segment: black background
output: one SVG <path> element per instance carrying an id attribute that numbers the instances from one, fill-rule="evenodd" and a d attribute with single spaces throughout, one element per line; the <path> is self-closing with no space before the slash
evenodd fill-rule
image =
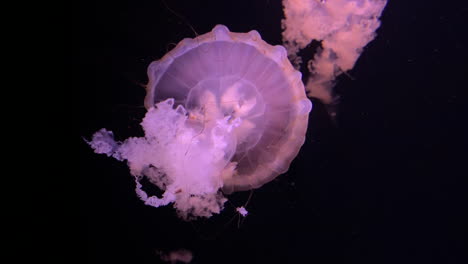
<path id="1" fill-rule="evenodd" d="M 217 24 L 225 24 L 231 31 L 242 32 L 256 29 L 269 44 L 281 44 L 281 29 L 282 7 L 280 1 L 221 1 L 153 0 L 123 2 L 111 1 L 81 2 L 74 6 L 73 55 L 73 89 L 78 93 L 80 173 L 80 219 L 82 254 L 85 263 L 161 263 L 156 252 L 183 248 L 193 251 L 193 263 L 463 263 L 468 222 L 466 193 L 467 187 L 462 181 L 466 176 L 466 116 L 461 114 L 461 90 L 467 88 L 466 25 L 467 9 L 440 1 L 390 1 L 384 11 L 377 38 L 369 44 L 348 77 L 339 77 L 336 89 L 341 97 L 336 122 L 331 121 L 323 105 L 315 100 L 310 119 L 306 142 L 287 173 L 255 191 L 247 208 L 250 213 L 239 227 L 234 208 L 245 203 L 250 192 L 232 194 L 222 214 L 208 219 L 191 222 L 180 221 L 171 207 L 155 209 L 144 205 L 134 193 L 134 182 L 125 164 L 92 152 L 80 137 L 88 138 L 97 130 L 104 127 L 113 131 L 119 140 L 143 134 L 139 124 L 146 111 L 142 106 L 145 93 L 143 86 L 147 81 L 146 69 L 150 62 L 161 57 L 183 38 L 194 36 L 189 24 L 200 34 L 208 32 Z"/>

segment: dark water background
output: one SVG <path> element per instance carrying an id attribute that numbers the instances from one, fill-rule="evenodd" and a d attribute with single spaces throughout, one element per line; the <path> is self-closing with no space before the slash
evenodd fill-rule
<path id="1" fill-rule="evenodd" d="M 210 219 L 187 223 L 177 218 L 172 208 L 154 208 L 143 205 L 134 192 L 134 182 L 125 164 L 101 155 L 95 155 L 79 137 L 80 169 L 80 227 L 83 263 L 160 263 L 155 250 L 167 251 L 182 248 L 191 250 L 194 255 L 193 263 L 463 263 L 467 230 L 466 169 L 466 115 L 462 115 L 462 91 L 467 87 L 466 26 L 467 9 L 438 1 L 390 1 L 384 11 L 378 37 L 370 43 L 350 74 L 353 78 L 339 77 L 336 88 L 341 98 L 335 123 L 331 121 L 324 106 L 316 100 L 310 118 L 306 142 L 287 173 L 254 192 L 247 209 L 251 212 L 239 228 L 234 208 L 246 202 L 249 192 L 232 194 L 223 213 Z M 143 1 L 78 3 L 74 8 L 73 55 L 73 88 L 78 95 L 77 102 L 80 136 L 90 137 L 95 131 L 103 127 L 113 131 L 118 139 L 143 135 L 139 123 L 145 112 L 142 105 L 145 92 L 141 85 L 147 83 L 146 70 L 149 63 L 161 57 L 184 37 L 195 37 L 187 22 L 200 34 L 209 32 L 215 24 L 225 24 L 231 31 L 242 32 L 256 29 L 269 44 L 281 44 L 281 29 L 282 7 L 280 1 L 165 1 Z"/>

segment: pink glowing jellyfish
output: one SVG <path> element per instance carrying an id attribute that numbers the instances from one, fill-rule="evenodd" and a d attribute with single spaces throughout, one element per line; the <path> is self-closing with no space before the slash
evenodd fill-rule
<path id="1" fill-rule="evenodd" d="M 201 123 L 206 124 L 213 120 L 228 117 L 232 120 L 238 118 L 240 122 L 233 130 L 236 147 L 231 161 L 236 163 L 235 173 L 225 176 L 223 180 L 223 191 L 229 193 L 235 191 L 257 188 L 288 170 L 289 165 L 297 154 L 304 141 L 311 104 L 305 94 L 300 72 L 294 70 L 287 58 L 285 49 L 281 46 L 272 46 L 263 41 L 257 30 L 246 33 L 230 33 L 227 27 L 218 24 L 210 33 L 191 39 L 185 39 L 178 44 L 176 48 L 164 56 L 161 60 L 153 62 L 148 69 L 149 82 L 144 105 L 149 108 L 156 103 L 169 98 L 174 98 L 176 104 L 182 105 L 190 112 L 204 112 L 203 116 L 195 117 L 203 119 Z"/>
<path id="2" fill-rule="evenodd" d="M 219 213 L 226 200 L 220 190 L 226 193 L 260 187 L 286 171 L 304 143 L 311 103 L 306 96 L 300 73 L 294 69 L 288 60 L 286 50 L 281 46 L 272 46 L 263 41 L 257 30 L 246 33 L 232 33 L 224 26 L 218 25 L 210 32 L 193 39 L 185 39 L 161 59 L 152 63 L 148 68 L 149 79 L 145 104 L 148 111 L 142 123 L 145 133 L 145 138 L 130 138 L 123 142 L 114 142 L 112 133 L 103 129 L 95 134 L 90 144 L 99 153 L 103 153 L 121 160 L 127 160 L 132 174 L 136 178 L 137 194 L 145 203 L 156 207 L 172 203 L 183 218 L 198 216 L 208 217 L 215 213 Z M 140 179 L 146 177 L 165 192 L 162 197 L 148 196 L 141 188 Z"/>

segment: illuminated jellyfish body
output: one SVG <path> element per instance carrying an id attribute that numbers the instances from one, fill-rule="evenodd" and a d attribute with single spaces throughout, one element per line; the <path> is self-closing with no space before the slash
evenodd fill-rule
<path id="1" fill-rule="evenodd" d="M 234 131 L 237 146 L 232 161 L 237 163 L 235 173 L 223 179 L 225 192 L 251 189 L 259 187 L 287 170 L 290 163 L 297 154 L 304 141 L 311 104 L 305 95 L 300 73 L 292 68 L 283 47 L 270 45 L 263 41 L 256 30 L 245 34 L 229 32 L 225 26 L 216 26 L 212 32 L 193 39 L 185 39 L 172 51 L 158 61 L 152 63 L 148 70 L 149 81 L 145 103 L 147 108 L 167 98 L 174 98 L 177 105 L 181 104 L 189 111 L 204 111 L 204 115 L 196 117 L 206 123 L 213 118 L 228 117 L 242 119 Z"/>
<path id="2" fill-rule="evenodd" d="M 208 217 L 221 211 L 226 200 L 222 193 L 258 188 L 286 171 L 304 143 L 311 103 L 306 97 L 300 73 L 293 68 L 287 58 L 285 49 L 281 46 L 272 46 L 263 41 L 257 31 L 245 33 L 232 33 L 224 26 L 218 25 L 210 32 L 193 39 L 185 39 L 161 59 L 152 63 L 148 69 L 149 80 L 145 104 L 148 111 L 142 123 L 145 133 L 145 138 L 130 138 L 123 142 L 114 142 L 112 133 L 103 129 L 95 134 L 90 144 L 97 153 L 103 153 L 121 160 L 127 160 L 132 174 L 136 180 L 138 196 L 147 204 L 156 207 L 173 203 L 180 216 L 187 218 L 201 216 Z M 163 197 L 149 196 L 142 190 L 140 181 L 144 176 L 164 191 Z"/>

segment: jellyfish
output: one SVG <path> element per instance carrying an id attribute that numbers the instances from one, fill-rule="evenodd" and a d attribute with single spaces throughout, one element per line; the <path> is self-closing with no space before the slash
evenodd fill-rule
<path id="1" fill-rule="evenodd" d="M 363 51 L 365 46 L 375 38 L 377 29 L 380 25 L 379 19 L 387 1 L 383 0 L 311 0 L 307 1 L 283 0 L 285 19 L 282 20 L 284 46 L 287 48 L 289 56 L 297 68 L 303 60 L 297 54 L 314 40 L 319 41 L 321 46 L 319 50 L 307 64 L 310 76 L 306 82 L 306 88 L 308 96 L 316 98 L 328 105 L 332 104 L 336 97 L 333 92 L 334 81 L 337 76 L 352 69 Z"/>
<path id="2" fill-rule="evenodd" d="M 190 251 L 186 249 L 177 249 L 179 250 L 175 250 L 168 252 L 164 252 L 160 250 L 157 250 L 156 253 L 158 254 L 162 261 L 173 264 L 180 263 L 189 263 L 192 261 L 193 257 L 193 253 Z"/>
<path id="3" fill-rule="evenodd" d="M 225 195 L 233 192 L 258 188 L 286 171 L 304 143 L 308 122 L 308 116 L 312 106 L 311 102 L 306 96 L 300 73 L 289 62 L 285 47 L 268 45 L 255 30 L 245 33 L 230 32 L 226 26 L 218 25 L 210 32 L 192 39 L 185 39 L 161 59 L 150 64 L 148 68 L 149 81 L 145 101 L 147 112 L 141 124 L 145 133 L 145 137 L 128 139 L 123 142 L 115 142 L 112 132 L 102 129 L 95 134 L 89 143 L 95 151 L 127 162 L 131 173 L 135 178 L 137 195 L 148 205 L 156 207 L 173 204 L 181 218 L 209 217 L 221 211 L 226 200 Z M 150 196 L 143 190 L 141 181 L 144 177 L 164 191 L 162 197 Z"/>

